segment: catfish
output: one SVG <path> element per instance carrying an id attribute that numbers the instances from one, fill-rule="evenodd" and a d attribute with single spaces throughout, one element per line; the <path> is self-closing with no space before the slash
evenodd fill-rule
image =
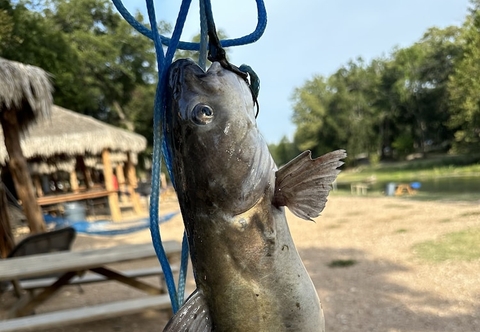
<path id="1" fill-rule="evenodd" d="M 312 160 L 310 151 L 305 151 L 284 166 L 278 169 L 256 124 L 256 104 L 247 80 L 214 62 L 206 72 L 189 59 L 180 59 L 172 64 L 167 75 L 166 107 L 164 122 L 165 156 L 173 184 L 176 190 L 188 240 L 194 276 L 197 288 L 168 323 L 163 331 L 224 331 L 232 332 L 273 331 L 306 331 L 317 332 L 325 330 L 323 311 L 315 288 L 296 249 L 289 230 L 285 213 L 286 206 L 298 217 L 308 220 L 318 217 L 325 206 L 329 192 L 346 155 L 345 150 L 337 150 Z"/>

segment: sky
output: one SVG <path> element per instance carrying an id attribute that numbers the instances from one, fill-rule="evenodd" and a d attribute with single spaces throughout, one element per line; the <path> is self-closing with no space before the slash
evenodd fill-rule
<path id="1" fill-rule="evenodd" d="M 329 76 L 349 61 L 360 56 L 368 61 L 381 56 L 388 56 L 395 47 L 408 47 L 421 38 L 428 28 L 435 26 L 442 28 L 451 25 L 461 26 L 468 12 L 469 0 L 366 0 L 362 1 L 348 0 L 298 0 L 294 1 L 280 0 L 265 0 L 268 19 L 267 27 L 263 37 L 253 44 L 229 48 L 228 60 L 235 65 L 247 64 L 252 67 L 260 78 L 261 84 L 259 99 L 260 111 L 257 121 L 261 132 L 268 143 L 277 143 L 284 137 L 292 140 L 296 128 L 292 122 L 293 108 L 291 98 L 294 91 L 315 75 Z M 225 31 L 229 38 L 235 38 L 248 34 L 254 30 L 257 23 L 256 0 L 211 0 L 216 27 Z M 175 24 L 181 0 L 156 0 L 155 4 L 158 19 Z M 198 1 L 193 0 L 182 36 L 182 40 L 189 41 L 200 31 Z M 142 0 L 123 0 L 125 6 L 132 14 L 138 10 L 145 14 L 147 8 Z"/>

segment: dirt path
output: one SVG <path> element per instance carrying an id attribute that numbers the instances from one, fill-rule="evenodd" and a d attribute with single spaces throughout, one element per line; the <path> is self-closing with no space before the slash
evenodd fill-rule
<path id="1" fill-rule="evenodd" d="M 426 240 L 435 239 L 449 232 L 480 226 L 480 203 L 430 202 L 418 202 L 389 197 L 349 197 L 332 195 L 322 216 L 314 223 L 300 220 L 288 213 L 291 231 L 298 249 L 317 289 L 325 311 L 327 331 L 389 331 L 468 332 L 480 331 L 480 261 L 462 262 L 427 263 L 417 258 L 412 249 L 412 245 Z M 139 296 L 137 292 L 112 282 L 99 285 L 85 285 L 82 291 L 77 287 L 65 288 L 55 300 L 42 306 L 37 312 L 49 311 L 55 308 L 90 305 L 104 301 Z M 166 314 L 153 310 L 145 313 L 49 330 L 55 332 L 161 331 L 168 318 Z M 132 235 L 106 238 L 78 236 L 73 250 L 101 247 L 124 243 L 137 243 L 151 241 L 149 231 L 142 231 Z M 163 239 L 181 239 L 183 226 L 180 215 L 162 227 Z M 125 269 L 140 266 L 150 266 L 158 264 L 153 260 L 118 266 Z M 353 261 L 353 266 L 332 268 L 328 266 L 334 260 Z M 0 297 L 0 306 L 4 309 L 10 305 L 9 293 Z M 177 209 L 175 202 L 162 205 L 162 214 Z M 191 291 L 194 286 L 190 276 L 188 286 Z"/>

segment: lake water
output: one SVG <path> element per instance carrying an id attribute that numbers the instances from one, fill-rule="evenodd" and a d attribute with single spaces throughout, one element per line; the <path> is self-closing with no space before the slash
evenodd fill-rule
<path id="1" fill-rule="evenodd" d="M 424 179 L 413 179 L 402 181 L 391 181 L 397 184 L 408 184 L 414 182 L 418 182 L 422 185 L 419 190 L 428 193 L 433 193 L 437 194 L 442 193 L 461 194 L 476 193 L 480 193 L 480 177 L 443 177 Z M 388 182 L 377 181 L 376 183 L 370 184 L 369 191 L 380 192 L 384 192 L 388 183 Z M 339 183 L 337 188 L 345 190 L 350 190 L 350 183 Z"/>

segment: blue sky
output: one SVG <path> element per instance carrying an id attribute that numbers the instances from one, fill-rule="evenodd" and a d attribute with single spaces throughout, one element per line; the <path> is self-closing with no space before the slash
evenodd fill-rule
<path id="1" fill-rule="evenodd" d="M 278 143 L 283 136 L 292 138 L 296 128 L 291 121 L 293 112 L 291 98 L 294 89 L 303 85 L 305 81 L 317 74 L 326 76 L 330 75 L 350 60 L 360 56 L 368 61 L 379 56 L 388 55 L 395 46 L 406 47 L 419 40 L 427 29 L 432 26 L 443 27 L 451 25 L 461 25 L 467 13 L 469 0 L 366 0 L 362 1 L 348 0 L 298 0 L 294 1 L 280 0 L 265 0 L 268 18 L 267 28 L 262 38 L 253 44 L 231 48 L 229 52 L 229 61 L 237 65 L 244 63 L 250 65 L 260 77 L 261 85 L 259 100 L 260 106 L 260 113 L 257 120 L 259 128 L 268 143 Z M 212 0 L 212 7 L 217 28 L 223 29 L 230 38 L 239 37 L 249 33 L 255 29 L 257 16 L 255 0 L 240 0 L 234 1 Z M 177 17 L 180 0 L 156 0 L 157 18 L 173 24 Z M 188 41 L 199 32 L 198 1 L 193 0 L 181 40 Z M 124 5 L 133 13 L 138 10 L 145 14 L 145 2 L 137 0 L 124 0 Z"/>

